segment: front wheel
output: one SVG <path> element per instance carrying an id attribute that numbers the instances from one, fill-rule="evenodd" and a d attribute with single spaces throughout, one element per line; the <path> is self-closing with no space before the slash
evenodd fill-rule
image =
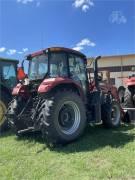
<path id="1" fill-rule="evenodd" d="M 114 128 L 119 126 L 120 125 L 121 111 L 119 103 L 116 101 L 112 101 L 112 103 L 107 103 L 103 105 L 102 106 L 102 117 L 103 125 L 107 128 Z"/>
<path id="2" fill-rule="evenodd" d="M 0 98 L 0 132 L 3 132 L 7 130 L 8 129 L 8 125 L 7 120 L 5 116 L 5 114 L 7 110 L 7 106 L 9 101 L 9 97 L 4 93 L 3 92 Z"/>
<path id="3" fill-rule="evenodd" d="M 123 106 L 124 101 L 125 89 L 124 87 L 120 87 L 118 90 L 118 94 L 120 101 L 121 105 Z"/>
<path id="4" fill-rule="evenodd" d="M 86 123 L 86 118 L 85 107 L 81 99 L 76 93 L 69 91 L 65 91 L 63 92 L 59 92 L 55 94 L 52 98 L 43 100 L 41 107 L 41 111 L 39 117 L 40 115 L 41 120 L 43 137 L 47 139 L 47 142 L 49 142 L 49 144 L 65 144 L 72 141 L 76 139 L 83 133 Z"/>

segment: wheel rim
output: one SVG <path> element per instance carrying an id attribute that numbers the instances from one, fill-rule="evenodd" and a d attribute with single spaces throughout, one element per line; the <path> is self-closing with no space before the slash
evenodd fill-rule
<path id="1" fill-rule="evenodd" d="M 67 102 L 64 102 L 60 108 L 58 118 L 58 123 L 61 130 L 64 134 L 69 135 L 70 135 L 76 132 L 80 124 L 80 111 L 78 107 L 75 102 L 69 101 L 65 101 Z"/>
<path id="2" fill-rule="evenodd" d="M 6 111 L 6 107 L 4 103 L 1 101 L 0 102 L 0 127 L 4 122 L 4 116 Z"/>
<path id="3" fill-rule="evenodd" d="M 120 110 L 118 106 L 119 105 L 113 105 L 112 108 L 111 115 L 112 123 L 115 125 L 119 123 L 120 115 Z"/>

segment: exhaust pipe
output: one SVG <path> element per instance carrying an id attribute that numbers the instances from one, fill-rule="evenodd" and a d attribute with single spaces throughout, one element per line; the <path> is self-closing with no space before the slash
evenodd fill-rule
<path id="1" fill-rule="evenodd" d="M 98 75 L 98 60 L 101 59 L 101 56 L 97 56 L 99 57 L 96 57 L 94 61 L 94 66 L 93 64 L 94 68 L 94 73 L 95 85 L 97 89 L 98 90 L 99 90 L 99 86 Z"/>
<path id="2" fill-rule="evenodd" d="M 95 116 L 95 122 L 101 122 L 101 104 L 100 95 L 100 91 L 98 77 L 98 60 L 102 57 L 100 56 L 99 56 L 95 58 L 93 66 L 94 68 L 94 74 L 95 84 L 97 91 L 95 92 L 96 102 L 95 100 L 95 104 L 94 107 L 95 105 L 94 111 L 95 109 L 95 114 L 94 112 Z"/>

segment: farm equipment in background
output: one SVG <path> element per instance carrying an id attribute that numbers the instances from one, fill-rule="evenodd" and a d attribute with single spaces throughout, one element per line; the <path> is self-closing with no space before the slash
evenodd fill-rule
<path id="1" fill-rule="evenodd" d="M 130 76 L 129 77 L 126 81 L 125 79 L 125 83 L 127 87 L 125 91 L 123 100 L 122 105 L 125 112 L 125 114 L 124 121 L 130 123 L 133 121 L 134 123 L 135 121 L 135 74 L 134 74 Z"/>
<path id="2" fill-rule="evenodd" d="M 100 88 L 102 91 L 108 93 L 106 92 L 111 92 L 111 93 L 115 98 L 119 103 L 120 101 L 119 96 L 117 88 L 113 85 L 112 84 L 110 74 L 110 72 L 108 71 L 103 70 L 105 71 L 99 71 L 98 74 L 99 84 Z M 90 69 L 90 65 L 89 67 L 87 67 L 88 76 L 91 82 L 92 79 L 94 83 L 94 76 L 92 77 Z"/>
<path id="3" fill-rule="evenodd" d="M 41 131 L 43 136 L 47 140 L 48 144 L 65 144 L 75 140 L 82 135 L 83 132 L 87 123 L 100 123 L 102 122 L 105 127 L 110 128 L 118 127 L 120 124 L 121 111 L 120 106 L 117 100 L 117 96 L 111 92 L 111 89 L 101 88 L 99 82 L 101 79 L 98 74 L 98 60 L 102 57 L 98 57 L 93 61 L 94 71 L 94 79 L 88 79 L 87 67 L 87 60 L 85 55 L 77 51 L 68 48 L 52 47 L 53 48 L 48 48 L 29 55 L 25 58 L 29 61 L 29 67 L 28 74 L 24 79 L 24 74 L 20 68 L 21 72 L 19 76 L 22 80 L 13 90 L 12 94 L 14 97 L 8 109 L 6 116 L 9 122 L 10 126 L 14 128 L 18 136 L 26 132 L 33 131 Z"/>
<path id="4" fill-rule="evenodd" d="M 12 91 L 13 87 L 17 84 L 17 67 L 18 61 L 9 59 L 0 58 L 0 131 L 3 131 L 7 126 L 7 122 L 5 120 L 4 116 L 9 102 L 11 101 L 12 97 Z"/>

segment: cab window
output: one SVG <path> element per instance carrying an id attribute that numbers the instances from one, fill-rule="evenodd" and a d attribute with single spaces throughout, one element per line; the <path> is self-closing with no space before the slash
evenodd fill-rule
<path id="1" fill-rule="evenodd" d="M 7 86 L 9 88 L 13 88 L 16 84 L 17 83 L 16 76 L 16 69 L 14 64 L 6 62 L 4 62 L 2 66 L 2 80 L 6 87 Z"/>
<path id="2" fill-rule="evenodd" d="M 50 77 L 66 77 L 68 76 L 67 61 L 67 57 L 65 53 L 51 53 L 50 58 Z"/>
<path id="3" fill-rule="evenodd" d="M 73 55 L 71 54 L 69 57 L 69 63 L 70 77 L 75 81 L 83 88 L 84 92 L 86 92 L 87 81 L 86 76 L 86 70 L 85 66 L 84 59 L 79 56 Z"/>

